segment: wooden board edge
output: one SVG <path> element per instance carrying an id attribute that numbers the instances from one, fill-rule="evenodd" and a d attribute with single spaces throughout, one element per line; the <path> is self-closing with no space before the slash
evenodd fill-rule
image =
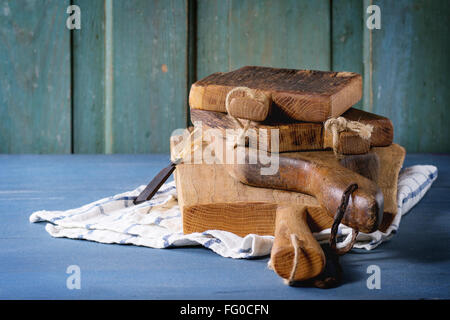
<path id="1" fill-rule="evenodd" d="M 327 119 L 322 120 L 325 121 L 329 118 L 339 117 L 349 109 L 360 101 L 362 97 L 362 76 L 358 74 L 354 74 L 353 78 L 351 79 L 349 84 L 339 91 L 334 94 L 330 97 L 330 108 L 329 113 Z"/>

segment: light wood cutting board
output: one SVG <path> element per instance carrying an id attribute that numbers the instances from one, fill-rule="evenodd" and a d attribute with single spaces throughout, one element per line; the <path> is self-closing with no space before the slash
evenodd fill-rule
<path id="1" fill-rule="evenodd" d="M 331 227 L 332 219 L 320 206 L 315 198 L 301 193 L 272 189 L 254 187 L 242 184 L 231 177 L 224 166 L 219 164 L 178 164 L 175 173 L 175 179 L 177 187 L 178 199 L 183 218 L 183 229 L 184 233 L 201 232 L 212 229 L 226 230 L 242 236 L 252 233 L 263 235 L 273 235 L 275 230 L 276 209 L 280 205 L 291 205 L 306 206 L 308 213 L 308 223 L 312 233 Z M 369 152 L 375 154 L 379 160 L 379 172 L 376 182 L 382 191 L 385 199 L 383 220 L 379 229 L 385 231 L 390 224 L 397 211 L 397 184 L 398 174 L 402 166 L 405 154 L 404 148 L 396 144 L 383 148 L 374 148 Z M 299 154 L 310 159 L 320 159 L 336 166 L 340 164 L 331 151 L 288 153 L 286 155 L 294 157 Z"/>

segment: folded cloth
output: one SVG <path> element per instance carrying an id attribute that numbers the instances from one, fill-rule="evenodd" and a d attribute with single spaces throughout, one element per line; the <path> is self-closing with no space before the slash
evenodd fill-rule
<path id="1" fill-rule="evenodd" d="M 166 248 L 172 246 L 184 246 L 201 245 L 210 249 L 222 256 L 234 258 L 251 258 L 270 254 L 274 236 L 265 236 L 250 234 L 244 237 L 240 237 L 232 233 L 219 230 L 209 230 L 202 233 L 183 234 L 181 213 L 177 202 L 175 182 L 171 182 L 163 185 L 151 200 L 134 206 L 133 201 L 146 186 L 143 185 L 134 190 L 99 200 L 75 209 L 64 211 L 38 211 L 31 214 L 29 222 L 49 222 L 44 229 L 52 236 L 89 240 L 104 243 L 131 244 L 155 248 Z M 429 165 L 416 165 L 403 170 L 399 173 L 398 190 L 398 212 L 392 224 L 385 233 L 379 231 L 369 234 L 359 234 L 354 247 L 370 250 L 392 237 L 398 230 L 402 216 L 408 212 L 425 194 L 437 177 L 437 168 Z M 330 233 L 330 228 L 314 235 L 320 241 L 326 241 Z M 350 228 L 340 225 L 338 235 L 342 236 L 350 235 Z M 349 241 L 349 236 L 343 242 Z"/>

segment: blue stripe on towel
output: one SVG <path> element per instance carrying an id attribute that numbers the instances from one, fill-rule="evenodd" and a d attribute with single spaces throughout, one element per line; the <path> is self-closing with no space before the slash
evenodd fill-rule
<path id="1" fill-rule="evenodd" d="M 208 248 L 212 246 L 210 245 L 216 244 L 214 243 L 219 243 L 223 242 L 219 239 L 217 238 L 213 238 L 209 240 L 203 244 L 204 246 Z"/>
<path id="2" fill-rule="evenodd" d="M 136 206 L 134 207 L 138 207 L 139 205 L 139 209 L 146 207 L 150 207 L 150 209 L 154 206 L 156 206 L 164 203 L 164 199 L 163 201 L 154 202 L 153 200 L 147 203 L 143 203 Z M 120 216 L 113 220 L 113 222 L 120 220 L 126 215 L 127 215 L 131 212 L 129 211 L 125 211 L 125 212 L 120 215 Z M 130 211 L 133 212 L 135 211 Z"/>
<path id="3" fill-rule="evenodd" d="M 164 244 L 164 247 L 169 247 L 170 245 L 169 241 L 167 240 L 170 238 L 171 234 L 169 234 L 163 237 Z"/>
<path id="4" fill-rule="evenodd" d="M 63 219 L 64 218 L 66 217 L 64 216 L 59 216 L 57 217 L 52 218 L 51 217 L 50 222 L 52 222 Z"/>
<path id="5" fill-rule="evenodd" d="M 157 217 L 157 219 L 155 219 L 153 223 L 157 225 L 160 225 L 160 222 L 164 219 L 161 217 Z"/>
<path id="6" fill-rule="evenodd" d="M 175 218 L 179 218 L 181 216 L 179 212 L 178 214 L 172 216 L 164 217 L 158 216 L 153 222 L 153 224 L 160 225 L 160 223 L 164 220 L 172 219 Z"/>
<path id="7" fill-rule="evenodd" d="M 129 240 L 133 238 L 137 237 L 137 235 L 131 235 L 130 237 L 120 240 L 119 244 L 120 243 L 121 244 L 126 244 L 128 241 Z"/>
<path id="8" fill-rule="evenodd" d="M 122 232 L 126 234 L 135 235 L 130 233 L 129 234 L 129 230 L 134 227 L 138 225 L 137 223 L 134 223 L 130 225 Z"/>
<path id="9" fill-rule="evenodd" d="M 175 189 L 175 186 L 171 186 L 163 190 L 159 190 L 154 194 L 159 194 L 157 195 L 161 194 L 171 191 Z"/>
<path id="10" fill-rule="evenodd" d="M 424 182 L 420 185 L 419 185 L 417 189 L 413 190 L 410 186 L 406 185 L 401 185 L 402 187 L 405 186 L 409 187 L 411 191 L 402 201 L 402 205 L 403 204 L 410 199 L 414 198 L 420 194 L 427 186 L 431 184 L 436 177 L 437 176 L 435 172 L 433 174 L 433 172 L 429 174 L 425 182 Z"/>
<path id="11" fill-rule="evenodd" d="M 60 220 L 65 218 L 69 218 L 75 216 L 80 215 L 89 211 L 96 207 L 100 207 L 100 211 L 101 213 L 103 209 L 102 205 L 104 205 L 108 203 L 116 201 L 120 201 L 133 199 L 136 197 L 123 197 L 114 199 L 113 197 L 109 197 L 104 201 L 103 202 L 92 205 L 86 209 L 82 211 L 73 213 L 73 214 L 66 216 L 61 216 L 51 219 L 51 222 L 56 222 L 54 221 Z"/>

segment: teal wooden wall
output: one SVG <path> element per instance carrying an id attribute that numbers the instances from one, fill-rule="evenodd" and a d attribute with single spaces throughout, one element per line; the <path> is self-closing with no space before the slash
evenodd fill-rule
<path id="1" fill-rule="evenodd" d="M 448 103 L 450 96 L 446 76 L 450 71 L 448 53 L 450 2 L 445 0 L 188 0 L 0 0 L 0 153 L 140 153 L 168 151 L 168 139 L 173 129 L 185 127 L 189 122 L 187 96 L 191 83 L 213 72 L 231 70 L 246 65 L 259 65 L 293 68 L 354 71 L 364 75 L 364 98 L 356 107 L 390 117 L 395 125 L 395 141 L 405 146 L 409 152 L 450 152 Z M 69 31 L 65 26 L 67 16 L 66 9 L 71 3 L 81 7 L 81 30 Z M 365 27 L 366 9 L 372 3 L 381 8 L 381 30 L 369 30 Z"/>
<path id="2" fill-rule="evenodd" d="M 0 3 L 0 153 L 67 153 L 71 151 L 71 68 L 70 33 L 65 29 L 66 11 L 69 1 L 56 0 L 52 1 L 2 1 Z"/>

